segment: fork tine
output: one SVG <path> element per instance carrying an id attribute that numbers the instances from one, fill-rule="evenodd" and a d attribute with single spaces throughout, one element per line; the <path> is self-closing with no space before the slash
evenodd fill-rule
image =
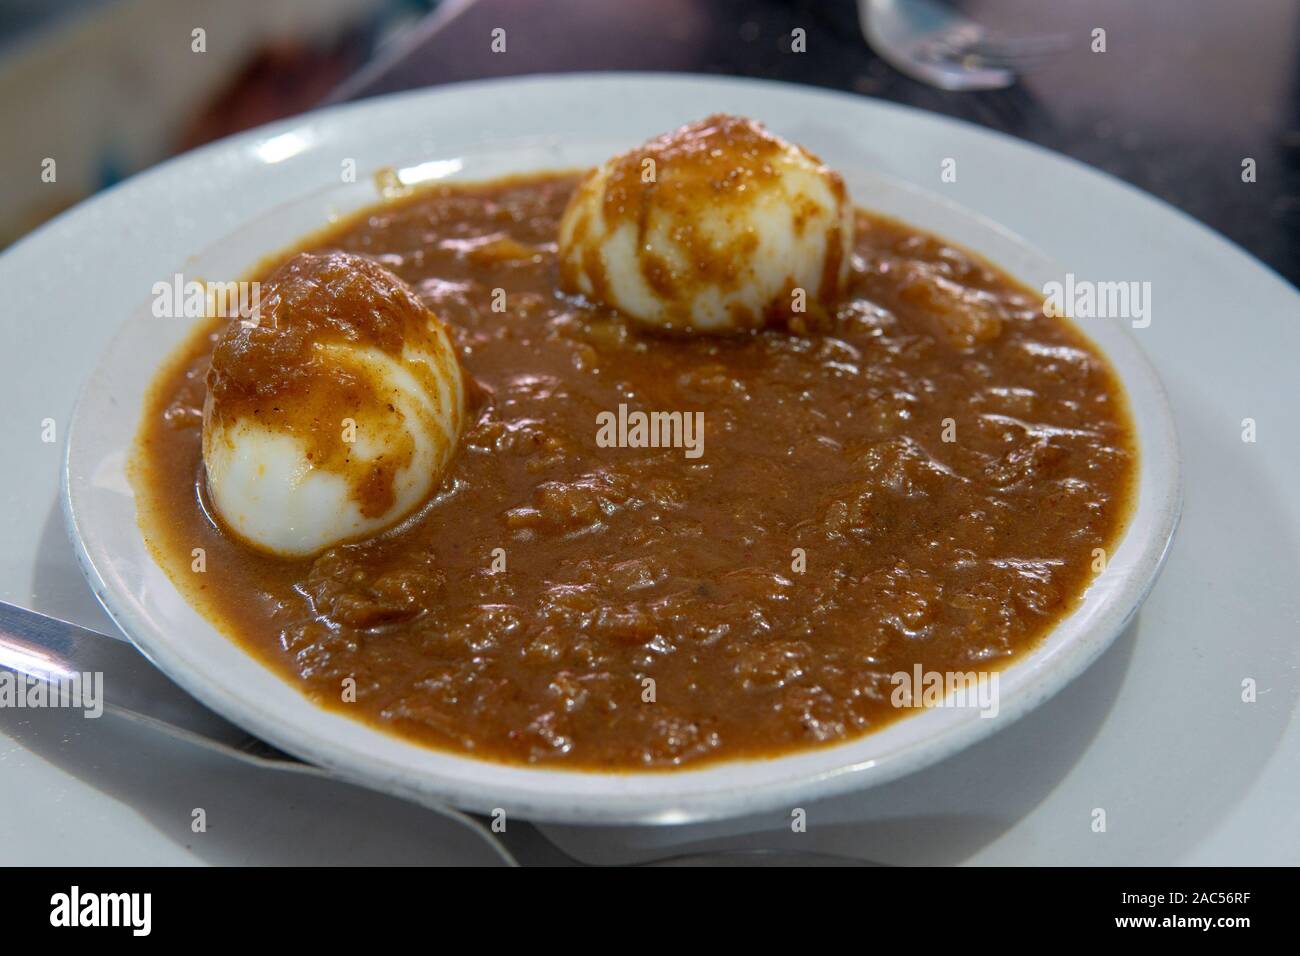
<path id="1" fill-rule="evenodd" d="M 973 48 L 956 57 L 956 61 L 982 68 L 1004 69 L 1016 72 L 1026 72 L 1036 70 L 1048 65 L 1053 58 L 1053 54 L 992 55 L 977 48 Z"/>
<path id="2" fill-rule="evenodd" d="M 993 57 L 1044 56 L 1064 52 L 1071 45 L 1071 38 L 1066 34 L 1046 34 L 1021 36 L 1017 37 L 986 33 L 972 43 L 973 52 Z"/>

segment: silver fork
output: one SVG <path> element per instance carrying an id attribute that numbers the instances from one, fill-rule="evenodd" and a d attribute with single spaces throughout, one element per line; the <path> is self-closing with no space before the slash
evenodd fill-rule
<path id="1" fill-rule="evenodd" d="M 949 7 L 934 0 L 858 0 L 860 26 L 869 45 L 885 61 L 905 75 L 932 86 L 951 91 L 972 91 L 1001 89 L 1013 85 L 1018 74 L 1037 68 L 1068 47 L 1069 39 L 1064 33 L 1013 37 L 996 34 L 961 16 Z"/>
<path id="2" fill-rule="evenodd" d="M 0 601 L 0 668 L 46 682 L 74 674 L 97 673 L 103 674 L 104 709 L 185 742 L 264 769 L 315 776 L 375 789 L 373 781 L 350 779 L 342 774 L 302 761 L 249 734 L 205 707 L 152 666 L 130 643 Z M 472 829 L 509 866 L 582 866 L 587 864 L 563 852 L 536 827 L 524 820 L 510 819 L 504 831 L 493 830 L 492 819 L 470 813 L 407 791 L 386 791 Z M 726 849 L 676 854 L 634 864 L 640 866 L 679 865 L 731 865 L 758 862 L 775 865 L 870 866 L 874 864 L 841 856 L 785 849 Z"/>

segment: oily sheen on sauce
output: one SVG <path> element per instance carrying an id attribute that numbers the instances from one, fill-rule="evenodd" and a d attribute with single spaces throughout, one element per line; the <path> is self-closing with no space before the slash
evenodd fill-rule
<path id="1" fill-rule="evenodd" d="M 225 533 L 205 509 L 200 435 L 205 378 L 220 325 L 207 325 L 160 375 L 146 407 L 133 474 L 144 536 L 174 581 L 223 630 L 320 703 L 422 743 L 500 761 L 581 769 L 655 769 L 783 753 L 865 734 L 907 714 L 891 704 L 893 673 L 995 670 L 1035 644 L 1077 600 L 1093 575 L 1096 549 L 1113 550 L 1129 512 L 1137 454 L 1121 388 L 1102 356 L 1066 321 L 1042 316 L 1041 298 L 975 256 L 895 222 L 858 212 L 849 294 L 833 315 L 731 338 L 656 334 L 557 289 L 556 226 L 579 176 L 559 174 L 429 188 L 363 212 L 304 242 L 303 249 L 361 253 L 395 272 L 451 330 L 475 396 L 459 449 L 430 504 L 390 533 L 297 561 L 265 556 Z M 598 415 L 627 409 L 704 414 L 704 452 L 597 445 Z M 204 548 L 206 571 L 192 572 L 193 548 Z M 355 702 L 341 700 L 345 679 L 355 680 Z"/>

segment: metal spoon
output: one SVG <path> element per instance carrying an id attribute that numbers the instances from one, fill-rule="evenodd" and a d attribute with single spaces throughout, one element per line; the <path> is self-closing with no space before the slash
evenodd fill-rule
<path id="1" fill-rule="evenodd" d="M 944 90 L 971 91 L 1003 89 L 1014 84 L 1017 75 L 1040 66 L 1067 47 L 1069 38 L 1061 34 L 1006 37 L 993 33 L 934 0 L 858 0 L 860 27 L 869 45 L 885 61 L 908 77 Z"/>
<path id="2" fill-rule="evenodd" d="M 240 761 L 266 769 L 338 780 L 375 789 L 369 781 L 350 780 L 339 774 L 302 761 L 249 734 L 204 706 L 163 675 L 129 643 L 47 616 L 0 601 L 0 668 L 45 682 L 87 673 L 104 674 L 105 709 L 169 736 Z M 562 851 L 533 824 L 512 818 L 503 832 L 494 831 L 491 819 L 399 792 L 395 794 L 476 831 L 507 866 L 588 865 Z M 671 855 L 634 865 L 734 865 L 757 861 L 770 865 L 874 865 L 853 859 L 821 853 L 771 849 L 736 849 Z"/>

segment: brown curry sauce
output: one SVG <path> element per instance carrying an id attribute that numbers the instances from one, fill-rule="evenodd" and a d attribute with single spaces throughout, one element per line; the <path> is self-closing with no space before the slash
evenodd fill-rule
<path id="1" fill-rule="evenodd" d="M 872 732 L 905 713 L 890 703 L 894 672 L 996 670 L 1039 641 L 1077 601 L 1093 575 L 1094 549 L 1113 550 L 1129 513 L 1137 454 L 1121 388 L 1100 354 L 1066 321 L 1043 317 L 1040 297 L 970 254 L 893 221 L 859 212 L 849 295 L 827 327 L 805 335 L 773 330 L 729 338 L 652 335 L 611 312 L 557 292 L 556 226 L 578 176 L 561 174 L 428 189 L 361 213 L 308 240 L 304 248 L 368 255 L 400 276 L 452 330 L 465 369 L 482 391 L 442 487 L 422 511 L 386 535 L 304 560 L 282 560 L 250 550 L 211 521 L 202 503 L 201 412 L 217 327 L 205 327 L 161 374 L 147 402 L 134 473 L 142 530 L 162 566 L 215 624 L 318 702 L 422 743 L 495 760 L 577 769 L 633 770 L 774 755 Z M 597 448 L 597 415 L 619 408 L 705 413 L 704 455 L 689 460 L 680 448 Z M 206 572 L 191 573 L 191 552 L 206 549 Z M 356 703 L 341 702 L 344 678 L 356 679 Z M 494 289 L 505 289 L 507 311 L 493 311 Z"/>

